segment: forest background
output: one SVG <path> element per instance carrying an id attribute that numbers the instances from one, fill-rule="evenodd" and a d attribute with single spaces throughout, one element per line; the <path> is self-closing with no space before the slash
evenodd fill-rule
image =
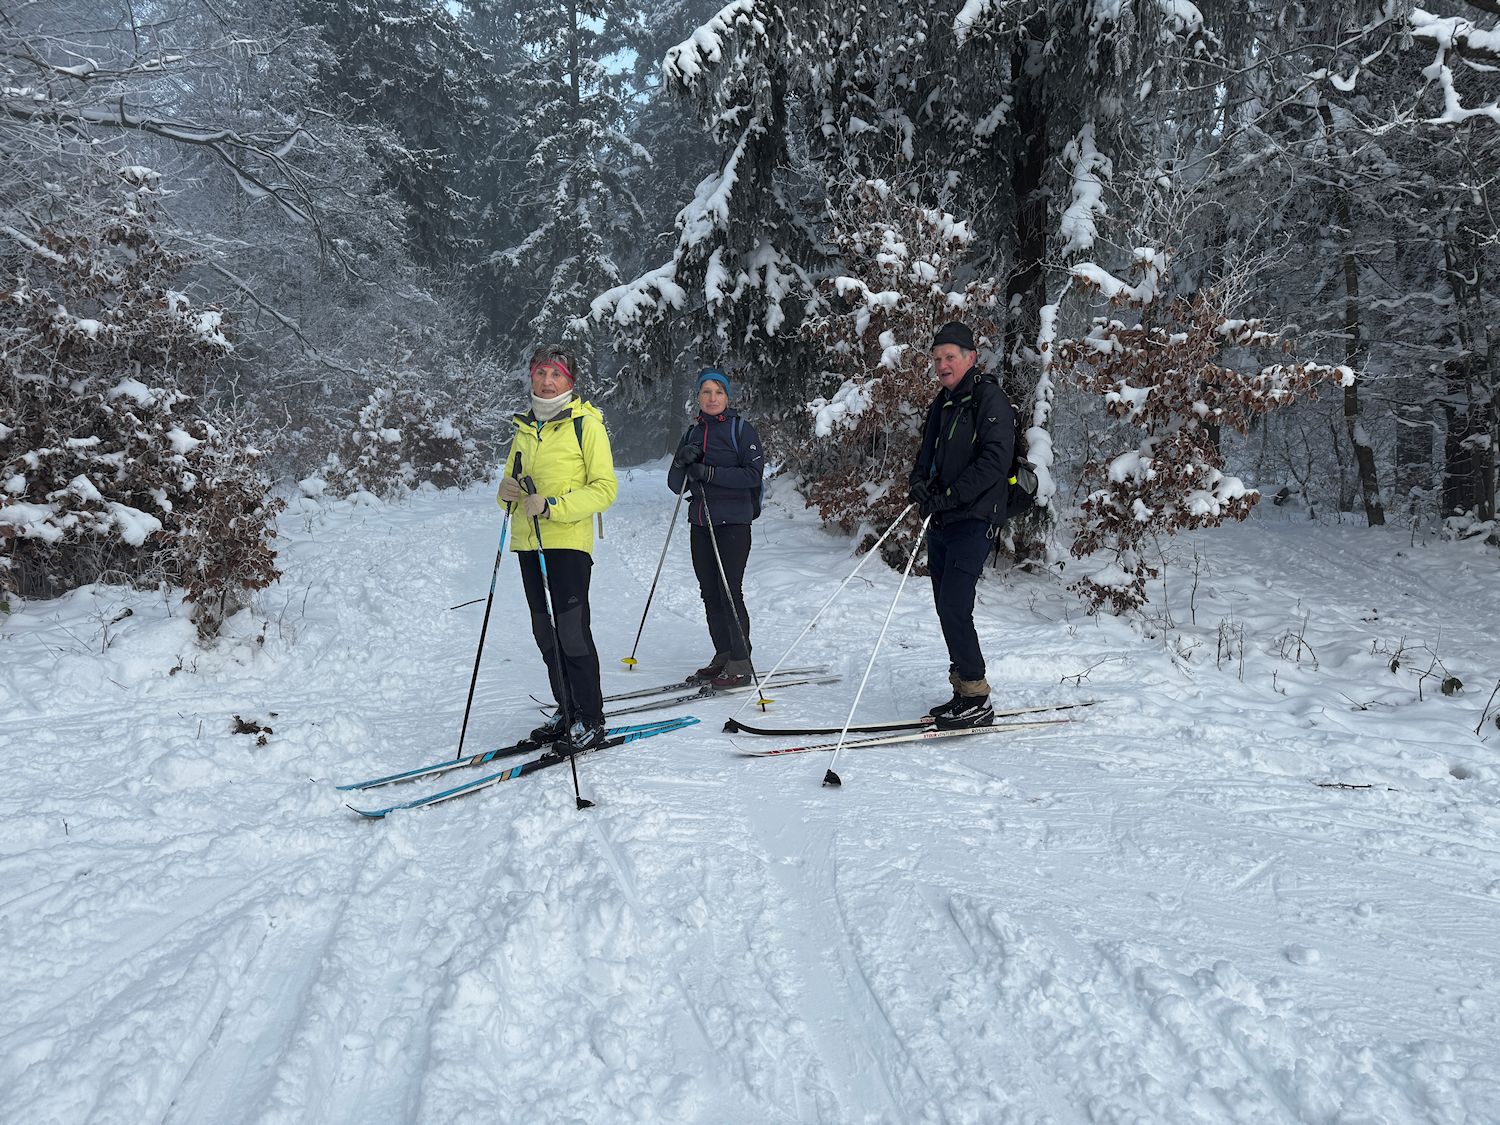
<path id="1" fill-rule="evenodd" d="M 926 345 L 942 320 L 969 321 L 1022 417 L 1040 505 L 1008 528 L 1004 549 L 1030 566 L 1062 569 L 1093 608 L 1126 611 L 1143 605 L 1172 531 L 1243 516 L 1261 495 L 1321 517 L 1411 524 L 1413 536 L 1485 537 L 1495 544 L 1500 123 L 1500 0 L 1367 0 L 1298 4 L 1242 0 L 941 0 L 933 5 L 591 0 L 11 0 L 0 16 L 0 598 L 46 597 L 100 579 L 185 587 L 204 636 L 276 574 L 274 516 L 292 490 L 392 496 L 424 484 L 465 485 L 490 473 L 524 393 L 524 361 L 538 342 L 563 341 L 582 359 L 580 390 L 606 410 L 620 462 L 659 457 L 677 440 L 701 365 L 724 365 L 740 406 L 763 423 L 776 467 L 833 523 L 869 542 L 902 510 L 917 418 L 933 392 Z M 915 530 L 887 539 L 887 559 L 903 562 Z"/>

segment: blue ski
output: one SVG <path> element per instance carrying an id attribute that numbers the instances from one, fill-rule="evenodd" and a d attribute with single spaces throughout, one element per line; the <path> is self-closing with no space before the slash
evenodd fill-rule
<path id="1" fill-rule="evenodd" d="M 348 806 L 355 812 L 368 819 L 380 819 L 395 811 L 424 807 L 460 797 L 543 769 L 571 761 L 571 756 L 566 754 L 544 755 L 509 768 L 433 794 L 383 808 L 366 810 Z M 685 716 L 622 734 L 614 734 L 593 750 L 581 752 L 578 756 L 681 729 L 699 722 L 694 716 Z"/>
<path id="2" fill-rule="evenodd" d="M 484 765 L 499 758 L 524 754 L 543 749 L 548 745 L 525 737 L 512 744 L 489 750 L 476 755 L 444 760 L 392 774 L 355 783 L 344 784 L 337 787 L 341 791 L 365 790 L 443 773 L 454 769 Z M 641 724 L 613 727 L 607 732 L 611 737 L 644 732 L 656 733 L 658 728 L 674 724 L 676 720 L 666 719 Z"/>

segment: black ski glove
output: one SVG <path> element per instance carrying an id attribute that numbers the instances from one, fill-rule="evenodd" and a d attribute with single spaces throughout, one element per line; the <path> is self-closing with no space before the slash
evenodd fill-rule
<path id="1" fill-rule="evenodd" d="M 696 460 L 685 467 L 685 476 L 688 481 L 698 483 L 712 480 L 713 474 L 713 467 L 707 467 Z"/>
<path id="2" fill-rule="evenodd" d="M 927 481 L 919 479 L 910 485 L 908 496 L 909 501 L 915 504 L 920 508 L 925 508 L 931 497 L 931 490 Z"/>
<path id="3" fill-rule="evenodd" d="M 923 514 L 929 516 L 952 510 L 959 506 L 959 501 L 950 488 L 931 494 L 927 502 L 923 507 Z"/>
<path id="4" fill-rule="evenodd" d="M 684 444 L 678 448 L 674 456 L 674 463 L 678 468 L 702 461 L 703 451 L 698 446 L 691 444 Z"/>

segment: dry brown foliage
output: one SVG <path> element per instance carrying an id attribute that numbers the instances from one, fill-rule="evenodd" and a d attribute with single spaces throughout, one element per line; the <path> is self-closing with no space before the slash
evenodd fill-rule
<path id="1" fill-rule="evenodd" d="M 7 227 L 0 235 L 0 468 L 0 591 L 50 597 L 105 577 L 146 584 L 164 581 L 184 587 L 201 634 L 210 637 L 244 594 L 276 579 L 273 516 L 280 506 L 254 468 L 257 455 L 226 428 L 206 421 L 190 391 L 230 349 L 217 309 L 196 306 L 169 286 L 188 263 L 157 241 L 149 187 L 136 186 L 112 202 L 80 210 L 29 232 Z"/>
<path id="2" fill-rule="evenodd" d="M 795 450 L 795 459 L 804 471 L 804 494 L 825 520 L 850 533 L 865 529 L 859 549 L 866 551 L 906 506 L 907 478 L 915 460 L 923 417 L 938 388 L 932 374 L 928 345 L 937 327 L 950 320 L 964 320 L 980 342 L 999 335 L 987 313 L 995 303 L 998 285 L 992 280 L 956 285 L 955 275 L 973 236 L 947 213 L 915 203 L 910 193 L 879 181 L 864 180 L 851 189 L 852 203 L 840 212 L 830 234 L 851 272 L 824 283 L 832 313 L 807 320 L 802 333 L 821 346 L 833 369 L 823 377 L 824 397 L 809 405 L 825 420 L 822 434 L 816 418 Z M 915 546 L 920 520 L 909 516 L 909 525 L 888 537 L 880 552 L 887 563 L 901 569 Z"/>
<path id="3" fill-rule="evenodd" d="M 1129 612 L 1146 603 L 1146 582 L 1160 573 L 1144 554 L 1147 539 L 1246 518 L 1260 494 L 1225 472 L 1218 436 L 1224 428 L 1244 433 L 1252 417 L 1314 393 L 1317 384 L 1350 377 L 1348 369 L 1307 362 L 1279 362 L 1247 371 L 1228 364 L 1227 353 L 1246 359 L 1267 348 L 1286 354 L 1292 345 L 1259 320 L 1230 320 L 1219 293 L 1205 291 L 1189 299 L 1147 304 L 1139 324 L 1098 317 L 1087 337 L 1059 344 L 1055 365 L 1086 389 L 1104 397 L 1108 414 L 1138 432 L 1138 443 L 1108 461 L 1094 460 L 1084 467 L 1085 479 L 1095 485 L 1076 516 L 1072 555 L 1080 558 L 1098 552 L 1113 553 L 1113 564 L 1072 584 L 1089 603 L 1091 611 Z"/>

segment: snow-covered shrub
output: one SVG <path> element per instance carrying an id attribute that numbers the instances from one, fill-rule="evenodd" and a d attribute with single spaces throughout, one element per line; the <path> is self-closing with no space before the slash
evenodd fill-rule
<path id="1" fill-rule="evenodd" d="M 231 347 L 218 309 L 199 306 L 170 286 L 188 263 L 157 240 L 151 199 L 158 176 L 123 176 L 128 189 L 111 188 L 105 199 L 89 200 L 86 190 L 70 197 L 76 204 L 27 229 L 7 223 L 0 238 L 0 590 L 49 597 L 108 575 L 135 582 L 166 581 L 186 587 L 202 635 L 215 633 L 222 616 L 246 590 L 264 587 L 277 576 L 271 545 L 275 509 L 253 465 L 255 453 L 200 415 L 190 391 Z"/>
<path id="2" fill-rule="evenodd" d="M 336 453 L 330 454 L 324 475 L 337 494 L 346 496 L 362 490 L 389 498 L 427 481 L 439 487 L 464 486 L 484 476 L 488 469 L 477 443 L 459 430 L 451 416 L 443 411 L 432 395 L 413 385 L 410 375 L 397 376 L 371 392 L 353 427 L 344 436 Z"/>
<path id="3" fill-rule="evenodd" d="M 1115 307 L 1140 309 L 1140 320 L 1131 324 L 1100 316 L 1083 338 L 1064 342 L 1057 348 L 1055 365 L 1087 390 L 1102 396 L 1107 413 L 1136 437 L 1115 455 L 1091 460 L 1084 468 L 1085 480 L 1093 486 L 1075 519 L 1074 557 L 1103 552 L 1109 561 L 1072 584 L 1095 612 L 1107 608 L 1120 614 L 1146 603 L 1146 582 L 1160 572 L 1147 558 L 1146 543 L 1154 537 L 1246 518 L 1260 494 L 1226 471 L 1218 436 L 1226 428 L 1244 434 L 1252 417 L 1313 394 L 1316 383 L 1353 380 L 1351 369 L 1303 362 L 1270 364 L 1245 372 L 1226 365 L 1225 352 L 1288 351 L 1291 345 L 1258 320 L 1231 319 L 1218 292 L 1201 292 L 1189 299 L 1157 301 L 1161 256 L 1137 250 L 1137 269 L 1149 275 L 1137 286 L 1127 286 L 1092 265 L 1077 277 L 1109 295 Z"/>
<path id="4" fill-rule="evenodd" d="M 825 282 L 829 311 L 804 321 L 803 336 L 821 347 L 832 370 L 823 374 L 827 394 L 807 404 L 812 430 L 796 451 L 796 465 L 804 480 L 804 494 L 825 520 L 851 532 L 866 528 L 864 550 L 906 507 L 907 477 L 914 463 L 925 413 L 939 386 L 932 375 L 929 346 L 936 328 L 948 320 L 964 320 L 979 338 L 996 333 L 989 315 L 997 290 L 992 280 L 955 287 L 954 274 L 973 238 L 970 227 L 942 210 L 918 204 L 910 193 L 880 180 L 864 180 L 853 186 L 850 203 L 835 219 L 831 235 L 851 273 Z M 881 556 L 894 567 L 903 567 L 915 543 L 920 520 L 913 519 L 884 543 Z"/>

